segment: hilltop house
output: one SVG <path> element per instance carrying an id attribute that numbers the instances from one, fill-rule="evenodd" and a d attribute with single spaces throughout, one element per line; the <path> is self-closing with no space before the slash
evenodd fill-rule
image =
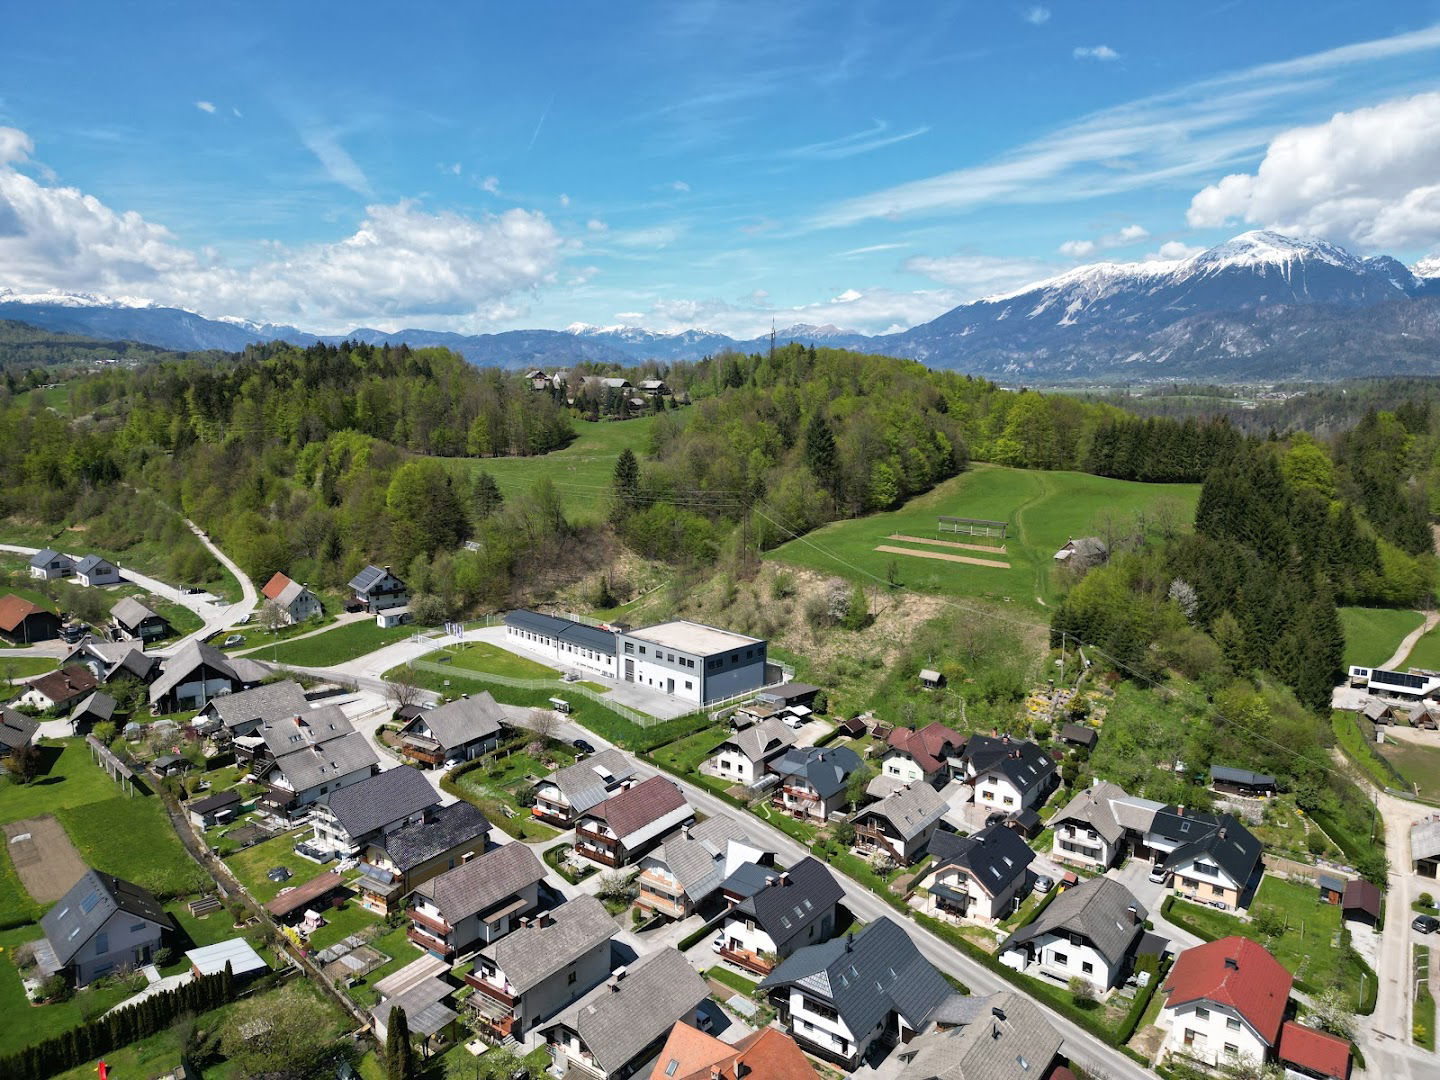
<path id="1" fill-rule="evenodd" d="M 1248 1058 L 1260 1062 L 1266 1061 L 1277 1044 L 1293 981 L 1292 976 L 1263 946 L 1247 939 L 1231 936 L 1187 949 L 1179 954 L 1163 987 L 1162 1026 L 1168 1027 L 1161 1053 L 1176 1053 L 1212 1065 Z"/>
<path id="2" fill-rule="evenodd" d="M 58 616 L 15 594 L 8 594 L 0 599 L 0 637 L 12 645 L 26 645 L 36 642 L 52 640 L 60 636 L 61 623 Z"/>
<path id="3" fill-rule="evenodd" d="M 171 633 L 171 627 L 167 620 L 133 597 L 123 597 L 110 609 L 114 630 L 122 637 L 147 643 L 164 637 Z"/>
<path id="4" fill-rule="evenodd" d="M 910 865 L 924 852 L 941 819 L 948 810 L 948 804 L 934 788 L 922 781 L 914 782 L 858 812 L 852 820 L 855 830 L 855 847 L 863 855 L 885 852 L 901 865 Z"/>
<path id="5" fill-rule="evenodd" d="M 1054 561 L 1065 566 L 1083 570 L 1104 563 L 1109 558 L 1109 548 L 1100 537 L 1069 538 L 1054 555 Z"/>
<path id="6" fill-rule="evenodd" d="M 1005 736 L 998 737 L 972 735 L 967 742 L 962 756 L 967 781 L 974 788 L 976 804 L 1014 813 L 1040 806 L 1056 782 L 1057 771 L 1054 760 L 1034 743 Z"/>
<path id="7" fill-rule="evenodd" d="M 74 573 L 75 561 L 67 555 L 47 547 L 32 556 L 28 564 L 30 576 L 37 579 L 46 580 L 68 577 Z"/>
<path id="8" fill-rule="evenodd" d="M 782 721 L 774 717 L 768 717 L 750 726 L 734 732 L 720 744 L 704 764 L 702 771 L 749 787 L 767 773 L 769 765 L 792 746 L 795 740 L 794 732 Z"/>
<path id="9" fill-rule="evenodd" d="M 122 580 L 117 565 L 97 555 L 89 554 L 75 564 L 74 574 L 80 585 L 90 587 L 118 584 Z"/>
<path id="10" fill-rule="evenodd" d="M 481 756 L 497 747 L 504 728 L 504 711 L 489 692 L 481 692 L 472 696 L 468 695 L 444 705 L 423 709 L 402 727 L 400 749 L 405 756 L 423 765 L 446 767 Z"/>
<path id="11" fill-rule="evenodd" d="M 1002 963 L 1022 972 L 1029 968 L 1064 983 L 1077 976 L 1087 981 L 1102 995 L 1122 982 L 1145 935 L 1146 910 L 1124 886 L 1110 878 L 1096 876 L 1062 892 L 1038 916 L 1003 943 L 998 951 Z"/>
<path id="12" fill-rule="evenodd" d="M 938 722 L 933 722 L 922 729 L 894 728 L 887 737 L 888 748 L 882 760 L 880 774 L 900 784 L 910 784 L 919 780 L 938 788 L 955 775 L 963 772 L 961 756 L 966 744 L 966 737 Z"/>
<path id="13" fill-rule="evenodd" d="M 850 775 L 862 766 L 858 755 L 848 747 L 810 747 L 793 747 L 771 764 L 771 771 L 780 777 L 780 783 L 773 796 L 773 805 L 796 817 L 810 818 L 823 822 L 845 805 L 846 784 Z"/>
<path id="14" fill-rule="evenodd" d="M 26 705 L 45 711 L 72 707 L 97 689 L 97 681 L 88 669 L 80 665 L 69 665 L 31 680 L 17 699 L 17 704 Z"/>
<path id="15" fill-rule="evenodd" d="M 475 959 L 473 970 L 462 979 L 477 991 L 467 1000 L 487 1034 L 494 1039 L 521 1038 L 536 1024 L 545 1020 L 604 981 L 611 972 L 611 940 L 618 928 L 600 901 L 587 894 L 581 894 L 556 908 L 530 919 L 522 918 L 518 928 L 483 947 Z"/>
<path id="16" fill-rule="evenodd" d="M 231 738 L 255 735 L 262 725 L 304 714 L 310 710 L 310 704 L 299 684 L 288 679 L 209 699 L 199 713 L 196 721 L 220 722 L 226 735 Z"/>
<path id="17" fill-rule="evenodd" d="M 563 829 L 570 827 L 580 816 L 607 799 L 634 777 L 634 769 L 626 755 L 618 749 L 610 748 L 542 778 L 534 787 L 535 803 L 532 810 L 534 816 L 547 823 Z"/>
<path id="18" fill-rule="evenodd" d="M 898 1055 L 904 1064 L 897 1080 L 1073 1080 L 1073 1073 L 1061 1064 L 1062 1037 L 1041 1008 L 1017 991 L 1005 990 L 988 996 L 950 1000 L 938 1010 L 935 1028 L 899 1048 Z"/>
<path id="19" fill-rule="evenodd" d="M 856 933 L 798 950 L 763 979 L 759 985 L 781 1001 L 781 1016 L 795 1039 L 803 1048 L 853 1071 L 878 1039 L 904 1043 L 928 1029 L 944 1003 L 959 994 L 923 956 L 905 931 L 888 916 L 882 916 Z"/>
<path id="20" fill-rule="evenodd" d="M 547 390 L 551 388 L 551 383 L 550 378 L 542 369 L 536 368 L 532 368 L 525 373 L 524 378 L 530 385 L 532 390 Z"/>
<path id="21" fill-rule="evenodd" d="M 409 602 L 408 587 L 391 570 L 390 566 L 380 567 L 368 565 L 347 583 L 353 597 L 352 604 L 356 609 L 375 614 L 387 609 L 406 606 Z"/>
<path id="22" fill-rule="evenodd" d="M 445 958 L 466 954 L 507 935 L 536 909 L 540 882 L 544 881 L 546 870 L 530 848 L 522 843 L 507 843 L 450 869 L 415 888 L 407 913 L 411 923 L 408 937 L 417 945 Z"/>
<path id="23" fill-rule="evenodd" d="M 971 919 L 993 920 L 1005 917 L 1016 907 L 1029 885 L 1028 867 L 1036 856 L 1017 832 L 997 821 L 969 837 L 947 832 L 937 832 L 931 837 L 930 848 L 935 860 L 918 884 L 923 891 L 922 910 L 933 916 L 952 920 Z"/>
<path id="24" fill-rule="evenodd" d="M 774 1027 L 762 1027 L 731 1045 L 680 1020 L 672 1028 L 647 1080 L 740 1080 L 752 1076 L 759 1080 L 819 1080 L 819 1075 L 793 1038 Z"/>
<path id="25" fill-rule="evenodd" d="M 151 892 L 117 877 L 89 869 L 40 920 L 45 937 L 36 945 L 34 954 L 40 970 L 46 974 L 67 973 L 76 986 L 85 986 L 97 978 L 114 972 L 136 969 L 151 962 L 166 933 L 175 929 L 174 921 Z"/>
<path id="26" fill-rule="evenodd" d="M 717 894 L 726 878 L 744 864 L 766 865 L 773 862 L 774 854 L 764 843 L 753 838 L 754 831 L 728 815 L 718 814 L 692 826 L 683 827 L 680 835 L 672 836 L 642 859 L 637 907 L 681 919 L 695 912 L 701 904 Z"/>
<path id="27" fill-rule="evenodd" d="M 693 819 L 694 813 L 678 786 L 666 777 L 654 776 L 601 802 L 578 818 L 575 828 L 575 852 L 601 864 L 612 867 L 628 865 L 649 850 L 666 834 Z"/>
<path id="28" fill-rule="evenodd" d="M 1234 794 L 1254 798 L 1262 798 L 1275 794 L 1276 788 L 1275 776 L 1255 772 L 1248 769 L 1216 765 L 1211 764 L 1210 769 L 1211 786 L 1214 790 L 1228 794 Z"/>
<path id="29" fill-rule="evenodd" d="M 667 396 L 672 392 L 664 380 L 658 378 L 644 379 L 639 385 L 640 391 L 648 397 Z"/>
<path id="30" fill-rule="evenodd" d="M 323 608 L 317 595 L 305 585 L 295 582 L 283 573 L 277 571 L 262 589 L 262 594 L 268 602 L 272 603 L 284 614 L 286 623 L 291 625 L 323 615 Z"/>
<path id="31" fill-rule="evenodd" d="M 698 1008 L 708 995 L 708 986 L 680 952 L 672 947 L 660 949 L 614 971 L 610 979 L 564 1010 L 544 1027 L 544 1037 L 558 1074 L 599 1080 L 623 1080 L 636 1072 L 654 1056 L 676 1022 L 695 1023 Z"/>
<path id="32" fill-rule="evenodd" d="M 837 904 L 843 896 L 843 890 L 825 866 L 813 857 L 808 856 L 785 871 L 767 871 L 765 885 L 731 908 L 717 934 L 722 958 L 752 972 L 768 974 L 776 964 L 799 948 L 827 940 L 834 931 Z"/>
<path id="33" fill-rule="evenodd" d="M 171 657 L 163 662 L 161 673 L 150 686 L 149 693 L 152 711 L 163 714 L 201 707 L 212 698 L 248 689 L 262 682 L 270 673 L 265 667 L 244 657 L 228 657 L 213 646 L 192 640 Z"/>

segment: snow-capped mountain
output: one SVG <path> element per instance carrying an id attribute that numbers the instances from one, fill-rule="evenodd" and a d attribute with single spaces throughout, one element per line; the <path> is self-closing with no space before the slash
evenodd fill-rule
<path id="1" fill-rule="evenodd" d="M 1390 256 L 1359 257 L 1334 244 L 1261 230 L 1246 233 L 1184 260 L 1084 265 L 1027 286 L 960 306 L 902 333 L 870 337 L 833 326 L 796 325 L 777 330 L 774 338 L 909 357 L 940 367 L 1036 382 L 1122 377 L 1135 379 L 1320 378 L 1392 371 L 1440 374 L 1440 256 L 1407 267 Z M 249 343 L 280 339 L 301 343 L 348 340 L 451 348 L 476 363 L 512 367 L 562 367 L 581 361 L 616 363 L 694 359 L 726 349 L 755 353 L 769 347 L 769 333 L 746 341 L 699 329 L 662 332 L 635 326 L 573 324 L 563 330 L 538 329 L 471 336 L 417 328 L 391 332 L 360 328 L 343 335 L 321 335 L 236 317 L 213 319 L 148 301 L 79 294 L 17 294 L 0 288 L 0 316 L 69 333 L 146 342 L 170 349 L 240 349 Z"/>

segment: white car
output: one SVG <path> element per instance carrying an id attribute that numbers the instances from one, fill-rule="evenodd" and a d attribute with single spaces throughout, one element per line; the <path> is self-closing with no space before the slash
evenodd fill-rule
<path id="1" fill-rule="evenodd" d="M 1153 883 L 1164 883 L 1168 875 L 1166 869 L 1161 864 L 1155 864 L 1152 868 L 1148 876 L 1148 880 Z"/>
<path id="2" fill-rule="evenodd" d="M 222 648 L 228 648 L 245 643 L 245 636 L 242 634 L 230 634 L 224 640 L 222 644 Z"/>

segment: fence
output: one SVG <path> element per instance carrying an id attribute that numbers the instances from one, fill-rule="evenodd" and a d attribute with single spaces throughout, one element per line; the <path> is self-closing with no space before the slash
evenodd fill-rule
<path id="1" fill-rule="evenodd" d="M 426 660 L 415 660 L 410 665 L 418 670 L 497 684 L 519 689 L 548 691 L 553 693 L 562 691 L 568 695 L 578 695 L 589 699 L 614 712 L 638 726 L 647 728 L 665 722 L 660 719 L 640 712 L 609 699 L 604 695 L 578 683 L 569 683 L 552 679 L 529 679 L 507 676 Z"/>

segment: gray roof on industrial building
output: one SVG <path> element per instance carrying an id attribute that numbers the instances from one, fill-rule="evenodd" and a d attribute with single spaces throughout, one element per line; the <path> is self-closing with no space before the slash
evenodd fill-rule
<path id="1" fill-rule="evenodd" d="M 614 655 L 616 651 L 614 632 L 563 618 L 523 609 L 508 611 L 504 618 L 505 623 L 544 636 L 583 646 L 605 655 Z"/>

